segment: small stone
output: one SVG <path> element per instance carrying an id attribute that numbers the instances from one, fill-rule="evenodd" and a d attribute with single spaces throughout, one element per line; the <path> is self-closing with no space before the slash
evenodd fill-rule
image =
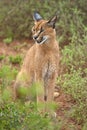
<path id="1" fill-rule="evenodd" d="M 54 92 L 54 98 L 56 98 L 60 95 L 59 92 Z"/>

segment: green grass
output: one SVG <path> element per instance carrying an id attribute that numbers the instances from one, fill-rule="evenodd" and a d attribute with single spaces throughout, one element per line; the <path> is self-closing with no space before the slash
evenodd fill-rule
<path id="1" fill-rule="evenodd" d="M 11 44 L 12 40 L 12 38 L 10 37 L 6 38 L 3 40 L 4 43 L 8 45 Z"/>
<path id="2" fill-rule="evenodd" d="M 1 78 L 0 90 L 2 91 L 6 88 L 11 85 L 12 82 L 15 78 L 18 72 L 15 68 L 13 70 L 10 66 L 6 65 L 3 65 L 0 69 L 0 80 Z"/>
<path id="3" fill-rule="evenodd" d="M 47 114 L 42 115 L 35 109 L 35 105 L 34 103 L 25 105 L 20 103 L 20 102 L 15 103 L 11 102 L 12 103 L 7 104 L 9 103 L 5 104 L 2 104 L 0 108 L 0 130 L 20 130 L 18 129 L 23 130 L 23 129 L 30 130 L 54 130 L 58 129 L 56 130 L 61 130 L 62 126 L 62 121 L 60 121 L 57 119 L 55 123 L 49 116 L 45 115 Z"/>
<path id="4" fill-rule="evenodd" d="M 15 64 L 21 64 L 22 58 L 20 55 L 15 55 L 17 56 L 9 56 L 9 59 L 10 63 Z"/>
<path id="5" fill-rule="evenodd" d="M 0 55 L 0 60 L 1 62 L 4 58 L 5 60 L 5 55 Z"/>
<path id="6" fill-rule="evenodd" d="M 61 90 L 62 88 L 64 92 L 71 96 L 74 101 L 74 103 L 72 107 L 72 108 L 69 113 L 69 117 L 72 117 L 77 123 L 78 124 L 84 125 L 87 121 L 87 63 L 86 65 L 87 60 L 86 49 L 86 45 L 76 45 L 71 44 L 69 45 L 64 47 L 64 49 L 62 51 L 62 57 L 61 66 L 63 66 L 62 75 L 61 73 L 57 81 L 58 85 L 61 86 Z"/>

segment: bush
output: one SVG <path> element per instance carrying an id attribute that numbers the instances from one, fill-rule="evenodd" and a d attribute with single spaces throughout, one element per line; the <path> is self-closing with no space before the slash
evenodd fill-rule
<path id="1" fill-rule="evenodd" d="M 19 55 L 15 56 L 9 56 L 9 61 L 13 64 L 21 64 L 22 59 L 23 58 Z"/>
<path id="2" fill-rule="evenodd" d="M 87 49 L 86 47 L 87 45 L 86 44 L 82 45 L 78 44 L 79 45 L 74 44 L 70 44 L 70 45 L 64 47 L 64 49 L 62 49 L 61 53 L 62 51 L 62 61 L 61 62 L 63 63 L 61 63 L 64 67 L 65 65 L 66 70 L 69 71 L 72 69 L 70 68 L 75 68 L 73 69 L 78 70 L 80 67 L 82 69 L 82 73 L 84 73 L 83 67 L 84 68 L 86 68 L 87 66 L 86 61 L 87 63 L 87 57 L 86 53 Z"/>
<path id="3" fill-rule="evenodd" d="M 7 87 L 11 85 L 12 81 L 13 80 L 14 80 L 18 72 L 16 69 L 12 69 L 10 66 L 6 65 L 4 65 L 4 66 L 0 68 L 0 80 L 1 78 L 0 90 L 2 91 Z"/>
<path id="4" fill-rule="evenodd" d="M 54 121 L 48 116 L 46 114 L 42 115 L 36 110 L 36 106 L 35 103 L 29 104 L 25 104 L 25 105 L 20 103 L 20 102 L 15 103 L 11 102 L 11 103 L 8 104 L 8 103 L 0 105 L 0 130 L 20 130 L 18 129 L 23 130 L 23 129 L 30 130 L 56 130 L 56 129 L 59 130 L 61 129 L 61 121 L 56 122 L 59 123 L 54 125 Z"/>
<path id="5" fill-rule="evenodd" d="M 76 119 L 78 123 L 86 123 L 87 121 L 87 102 L 86 104 L 87 100 L 87 86 L 86 88 L 87 84 L 87 69 L 85 72 L 85 77 L 82 78 L 82 73 L 80 69 L 78 70 L 71 69 L 70 73 L 67 73 L 65 74 L 61 77 L 60 78 L 58 82 L 61 86 L 64 91 L 68 94 L 71 95 L 74 100 L 75 103 L 72 108 L 70 114 L 70 116 L 74 117 L 75 121 Z"/>
<path id="6" fill-rule="evenodd" d="M 86 52 L 87 50 L 86 45 L 87 47 L 86 43 L 83 45 L 82 46 L 79 42 L 77 46 L 76 43 L 71 44 L 67 46 L 65 46 L 62 50 L 62 55 L 61 66 L 63 66 L 63 68 L 62 73 L 61 73 L 59 78 L 58 79 L 58 85 L 61 86 L 61 87 L 64 91 L 66 93 L 70 95 L 71 95 L 71 96 L 74 101 L 74 103 L 69 114 L 69 116 L 73 117 L 77 122 L 78 123 L 85 124 L 87 121 L 87 102 L 86 104 L 87 100 L 87 66 L 86 61 L 87 63 L 87 57 Z"/>
<path id="7" fill-rule="evenodd" d="M 31 36 L 31 28 L 33 24 L 33 12 L 36 11 L 40 12 L 43 17 L 43 18 L 48 19 L 57 13 L 58 15 L 57 29 L 58 37 L 59 41 L 63 43 L 64 44 L 69 41 L 71 36 L 73 35 L 73 30 L 74 32 L 74 34 L 78 34 L 80 39 L 81 39 L 83 32 L 83 27 L 82 23 L 84 23 L 85 26 L 86 24 L 86 14 L 87 12 L 85 3 L 87 2 L 85 0 L 77 2 L 76 0 L 74 1 L 67 0 L 67 1 L 56 0 L 52 1 L 46 0 L 40 0 L 36 2 L 33 0 L 25 0 L 27 1 L 21 0 L 22 1 L 15 0 L 13 1 L 9 0 L 9 2 L 4 0 L 2 1 L 0 1 L 0 31 L 0 36 L 9 37 L 15 38 L 16 37 L 20 38 L 27 37 Z"/>
<path id="8" fill-rule="evenodd" d="M 6 44 L 9 45 L 12 41 L 12 37 L 8 37 L 10 38 L 6 38 L 2 41 Z"/>
<path id="9" fill-rule="evenodd" d="M 2 61 L 5 57 L 5 55 L 0 55 L 0 61 Z"/>

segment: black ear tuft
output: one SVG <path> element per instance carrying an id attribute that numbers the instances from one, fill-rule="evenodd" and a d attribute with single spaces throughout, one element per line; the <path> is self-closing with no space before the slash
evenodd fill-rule
<path id="1" fill-rule="evenodd" d="M 56 15 L 48 21 L 47 24 L 52 27 L 55 28 L 55 24 L 57 20 L 57 15 Z"/>
<path id="2" fill-rule="evenodd" d="M 33 17 L 35 21 L 38 21 L 42 19 L 42 18 L 38 12 L 34 12 L 34 13 Z"/>

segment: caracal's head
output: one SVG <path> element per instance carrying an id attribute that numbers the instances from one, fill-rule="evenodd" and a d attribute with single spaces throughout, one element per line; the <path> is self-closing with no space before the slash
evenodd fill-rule
<path id="1" fill-rule="evenodd" d="M 40 15 L 39 13 L 35 12 L 33 17 L 34 19 L 34 25 L 32 29 L 33 38 L 37 44 L 41 44 L 46 43 L 54 38 L 55 38 L 55 25 L 57 18 L 57 16 L 54 16 L 52 19 L 48 20 L 43 20 L 43 19 Z"/>

